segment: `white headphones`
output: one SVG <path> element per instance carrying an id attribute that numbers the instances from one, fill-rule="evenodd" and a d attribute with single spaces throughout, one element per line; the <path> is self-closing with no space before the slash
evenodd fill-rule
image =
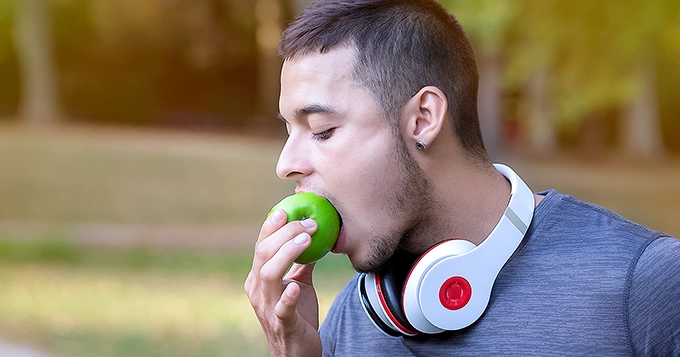
<path id="1" fill-rule="evenodd" d="M 508 206 L 500 220 L 490 234 L 479 246 L 463 239 L 447 240 L 439 243 L 419 257 L 397 252 L 386 268 L 378 273 L 362 273 L 359 278 L 358 289 L 363 308 L 374 324 L 385 333 L 392 336 L 413 335 L 420 333 L 434 334 L 449 330 L 458 330 L 473 324 L 483 313 L 487 307 L 496 277 L 520 244 L 532 220 L 535 205 L 533 192 L 511 168 L 500 164 L 494 164 L 495 168 L 511 182 L 511 194 Z"/>

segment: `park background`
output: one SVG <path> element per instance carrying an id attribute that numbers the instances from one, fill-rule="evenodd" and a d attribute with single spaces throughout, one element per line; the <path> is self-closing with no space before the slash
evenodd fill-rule
<path id="1" fill-rule="evenodd" d="M 276 119 L 280 64 L 275 48 L 282 29 L 310 2 L 303 0 L 0 0 L 0 340 L 61 356 L 266 356 L 266 344 L 242 288 L 259 227 L 270 207 L 294 188 L 276 177 L 273 167 L 286 136 L 282 123 Z M 674 0 L 626 1 L 484 0 L 441 0 L 463 25 L 474 44 L 480 69 L 480 115 L 487 148 L 493 160 L 508 163 L 537 191 L 551 188 L 606 207 L 653 228 L 680 236 L 680 51 L 680 2 Z M 352 271 L 345 257 L 332 255 L 319 262 L 316 273 L 322 316 Z"/>

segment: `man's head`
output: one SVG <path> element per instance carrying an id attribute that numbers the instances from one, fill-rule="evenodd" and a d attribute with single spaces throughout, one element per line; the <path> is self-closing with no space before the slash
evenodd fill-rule
<path id="1" fill-rule="evenodd" d="M 314 53 L 324 53 L 337 47 L 347 46 L 356 50 L 353 68 L 353 78 L 367 88 L 375 100 L 382 115 L 396 127 L 401 110 L 405 103 L 423 87 L 434 86 L 442 90 L 448 101 L 448 115 L 462 150 L 472 159 L 482 161 L 487 159 L 481 135 L 477 113 L 477 97 L 478 73 L 473 50 L 460 24 L 437 3 L 429 0 L 353 0 L 335 1 L 315 1 L 284 33 L 279 44 L 279 53 L 285 60 Z"/>
<path id="2" fill-rule="evenodd" d="M 459 25 L 437 3 L 422 1 L 334 1 L 314 2 L 284 34 L 280 44 L 280 51 L 285 60 L 281 74 L 280 112 L 289 134 L 276 167 L 279 177 L 296 181 L 296 191 L 311 191 L 329 199 L 339 212 L 343 222 L 335 251 L 347 254 L 358 271 L 373 271 L 380 268 L 398 248 L 418 253 L 425 250 L 437 239 L 458 233 L 456 225 L 464 220 L 459 208 L 466 209 L 473 188 L 468 185 L 470 169 L 488 161 L 482 142 L 476 112 L 477 73 L 472 50 Z M 420 140 L 429 146 L 423 151 L 415 147 Z"/>

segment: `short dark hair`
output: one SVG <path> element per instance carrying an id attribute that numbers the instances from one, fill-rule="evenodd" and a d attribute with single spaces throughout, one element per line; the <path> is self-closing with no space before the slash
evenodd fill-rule
<path id="1" fill-rule="evenodd" d="M 382 115 L 388 118 L 399 118 L 401 110 L 408 100 L 422 88 L 430 85 L 438 87 L 445 95 L 449 104 L 449 115 L 453 121 L 455 133 L 463 149 L 474 158 L 483 160 L 487 158 L 482 138 L 477 111 L 478 72 L 473 48 L 458 21 L 437 3 L 431 0 L 316 0 L 285 30 L 279 43 L 279 53 L 285 60 L 312 53 L 323 53 L 339 46 L 349 46 L 355 48 L 357 52 L 353 71 L 355 79 L 369 89 Z"/>

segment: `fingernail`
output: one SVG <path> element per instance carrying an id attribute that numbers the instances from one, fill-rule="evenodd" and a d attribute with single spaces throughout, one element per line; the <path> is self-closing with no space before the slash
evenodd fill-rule
<path id="1" fill-rule="evenodd" d="M 296 293 L 296 288 L 292 286 L 290 286 L 294 284 L 290 284 L 285 290 L 286 295 L 290 297 L 295 297 Z"/>
<path id="2" fill-rule="evenodd" d="M 294 243 L 301 245 L 306 243 L 310 236 L 306 233 L 303 233 L 299 235 L 294 239 Z"/>
<path id="3" fill-rule="evenodd" d="M 314 220 L 312 219 L 306 219 L 301 222 L 301 224 L 306 228 L 312 228 L 316 224 Z"/>
<path id="4" fill-rule="evenodd" d="M 276 210 L 271 216 L 272 221 L 276 222 L 281 220 L 283 216 L 283 213 L 280 211 L 282 210 Z"/>

